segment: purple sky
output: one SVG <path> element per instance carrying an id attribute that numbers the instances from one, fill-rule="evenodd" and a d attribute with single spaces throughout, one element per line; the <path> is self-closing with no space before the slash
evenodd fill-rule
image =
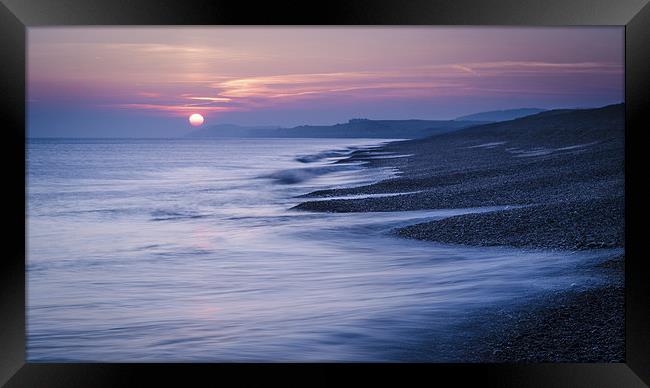
<path id="1" fill-rule="evenodd" d="M 332 124 L 354 118 L 387 119 L 451 119 L 462 115 L 491 110 L 528 107 L 545 108 L 595 107 L 623 101 L 624 74 L 624 31 L 622 27 L 525 28 L 467 27 L 314 28 L 294 27 L 123 28 L 50 27 L 28 29 L 28 132 L 30 136 L 97 137 L 158 137 L 181 136 L 193 129 L 187 119 L 193 113 L 203 114 L 207 125 L 224 123 L 291 126 L 306 124 Z"/>

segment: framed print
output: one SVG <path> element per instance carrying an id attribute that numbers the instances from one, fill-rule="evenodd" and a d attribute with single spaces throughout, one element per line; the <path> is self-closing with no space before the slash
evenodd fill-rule
<path id="1" fill-rule="evenodd" d="M 253 11 L 221 2 L 136 2 L 128 5 L 103 2 L 2 1 L 2 20 L 7 219 L 11 235 L 3 264 L 1 381 L 9 386 L 89 386 L 138 385 L 154 376 L 180 380 L 190 377 L 268 378 L 300 371 L 335 378 L 330 372 L 359 370 L 381 379 L 416 373 L 496 386 L 646 386 L 650 380 L 648 274 L 641 244 L 642 177 L 642 119 L 647 109 L 649 7 L 645 1 L 495 2 L 345 2 L 306 6 L 267 5 Z"/>

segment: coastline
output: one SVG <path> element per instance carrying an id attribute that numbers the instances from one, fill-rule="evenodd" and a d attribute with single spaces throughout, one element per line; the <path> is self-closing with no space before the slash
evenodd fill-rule
<path id="1" fill-rule="evenodd" d="M 362 162 L 368 167 L 392 167 L 400 171 L 397 177 L 361 187 L 315 191 L 302 196 L 311 200 L 296 205 L 293 209 L 320 212 L 376 212 L 492 206 L 522 206 L 514 209 L 456 216 L 395 229 L 393 233 L 400 237 L 444 243 L 474 246 L 503 246 L 568 251 L 614 248 L 624 248 L 623 105 L 597 109 L 535 115 L 507 122 L 484 125 L 423 139 L 393 142 L 379 148 L 354 152 L 337 163 Z M 619 362 L 624 359 L 623 328 L 623 255 L 612 259 L 612 269 L 594 268 L 606 280 L 605 285 L 586 290 L 567 290 L 530 301 L 509 312 L 486 311 L 480 318 L 494 323 L 485 328 L 485 335 L 476 341 L 486 345 L 486 350 L 472 355 L 472 359 L 483 362 Z M 392 194 L 366 198 L 344 198 L 349 195 Z"/>
<path id="2" fill-rule="evenodd" d="M 465 354 L 468 362 L 519 362 L 524 363 L 557 362 L 624 362 L 625 343 L 624 338 L 624 256 L 620 255 L 592 270 L 608 280 L 608 284 L 588 289 L 574 288 L 545 295 L 510 309 L 485 311 L 478 319 L 484 322 L 484 333 L 477 339 L 481 344 L 479 350 L 473 349 Z M 468 324 L 477 324 L 474 320 Z"/>

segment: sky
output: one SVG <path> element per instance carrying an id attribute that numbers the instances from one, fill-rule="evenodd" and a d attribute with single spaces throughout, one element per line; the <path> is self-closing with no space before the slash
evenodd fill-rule
<path id="1" fill-rule="evenodd" d="M 452 119 L 463 115 L 493 110 L 520 108 L 589 108 L 624 102 L 624 27 L 344 27 L 29 27 L 27 51 L 28 137 L 181 137 L 194 130 L 187 118 L 197 112 L 205 117 L 204 126 L 223 124 L 289 126 L 308 124 L 336 124 L 354 118 L 383 119 Z"/>

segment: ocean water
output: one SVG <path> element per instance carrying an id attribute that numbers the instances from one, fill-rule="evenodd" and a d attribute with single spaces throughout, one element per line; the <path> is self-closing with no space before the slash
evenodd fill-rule
<path id="1" fill-rule="evenodd" d="M 472 339 L 481 335 L 462 323 L 474 318 L 483 308 L 525 303 L 528 297 L 573 287 L 592 287 L 601 280 L 582 268 L 612 256 L 612 251 L 570 252 L 453 246 L 397 238 L 390 233 L 395 227 L 463 213 L 496 210 L 492 208 L 344 214 L 299 212 L 289 209 L 304 200 L 295 197 L 321 188 L 357 186 L 393 176 L 398 172 L 388 169 L 370 169 L 357 164 L 332 164 L 356 148 L 373 148 L 384 142 L 376 139 L 294 139 L 126 140 L 35 139 L 28 141 L 27 168 L 27 359 L 32 362 L 73 361 L 127 362 L 328 361 L 463 361 Z"/>

